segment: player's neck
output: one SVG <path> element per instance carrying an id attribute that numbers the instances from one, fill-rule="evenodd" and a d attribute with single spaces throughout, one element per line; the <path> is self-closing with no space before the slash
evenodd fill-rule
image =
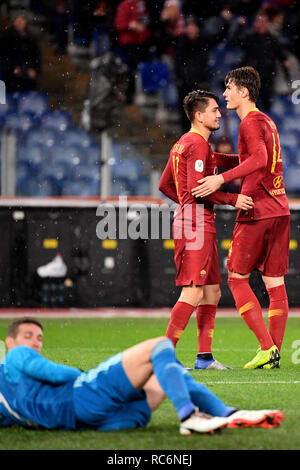
<path id="1" fill-rule="evenodd" d="M 248 114 L 250 112 L 255 109 L 257 109 L 255 103 L 251 101 L 245 101 L 247 102 L 242 102 L 238 108 L 237 107 L 236 111 L 240 119 L 243 120 Z"/>
<path id="2" fill-rule="evenodd" d="M 198 132 L 207 142 L 211 134 L 211 131 L 205 127 L 200 125 L 196 123 L 193 123 L 191 127 L 192 130 Z"/>

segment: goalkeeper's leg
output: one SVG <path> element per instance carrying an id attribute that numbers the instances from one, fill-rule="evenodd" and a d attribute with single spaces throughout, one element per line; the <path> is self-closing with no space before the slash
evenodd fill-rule
<path id="1" fill-rule="evenodd" d="M 173 343 L 168 339 L 164 337 L 153 340 L 149 340 L 133 347 L 123 353 L 122 361 L 125 372 L 134 387 L 138 389 L 145 389 L 149 405 L 154 410 L 160 403 L 165 395 L 171 400 L 177 412 L 179 419 L 184 419 L 198 407 L 200 410 L 215 416 L 227 416 L 234 409 L 228 407 L 218 398 L 207 389 L 204 385 L 197 383 L 187 371 L 177 363 Z M 156 377 L 157 381 L 151 377 L 153 373 Z"/>

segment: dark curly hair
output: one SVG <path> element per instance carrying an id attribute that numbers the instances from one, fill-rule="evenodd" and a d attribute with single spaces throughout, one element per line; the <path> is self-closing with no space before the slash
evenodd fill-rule
<path id="1" fill-rule="evenodd" d="M 195 90 L 191 92 L 184 98 L 183 103 L 184 110 L 189 120 L 192 122 L 194 119 L 196 111 L 204 112 L 209 103 L 210 98 L 215 100 L 219 105 L 219 99 L 217 95 L 211 92 L 203 90 Z"/>
<path id="2" fill-rule="evenodd" d="M 258 98 L 261 85 L 260 75 L 257 70 L 250 66 L 247 66 L 235 69 L 228 72 L 225 78 L 225 85 L 226 87 L 231 80 L 238 88 L 243 87 L 247 88 L 249 92 L 249 100 L 255 103 Z"/>

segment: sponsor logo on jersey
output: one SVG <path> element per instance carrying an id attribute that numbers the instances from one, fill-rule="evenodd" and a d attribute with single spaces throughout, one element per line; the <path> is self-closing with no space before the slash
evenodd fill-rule
<path id="1" fill-rule="evenodd" d="M 270 195 L 274 196 L 278 196 L 286 193 L 284 187 L 280 187 L 283 185 L 283 176 L 281 175 L 277 176 L 273 179 L 273 185 L 274 189 L 272 189 L 269 191 Z"/>
<path id="2" fill-rule="evenodd" d="M 280 188 L 283 182 L 283 176 L 279 175 L 281 176 L 276 176 L 273 180 L 273 184 L 274 188 Z"/>
<path id="3" fill-rule="evenodd" d="M 278 196 L 286 193 L 284 187 L 280 187 L 283 185 L 283 176 L 281 175 L 277 176 L 273 179 L 273 187 L 276 189 L 271 189 L 269 192 L 270 195 L 274 196 Z"/>

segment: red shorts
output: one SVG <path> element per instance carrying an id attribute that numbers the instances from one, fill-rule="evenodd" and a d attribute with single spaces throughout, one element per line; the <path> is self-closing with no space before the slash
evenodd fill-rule
<path id="1" fill-rule="evenodd" d="M 191 284 L 198 285 L 212 285 L 221 283 L 221 278 L 219 268 L 218 255 L 216 241 L 216 234 L 208 232 L 204 232 L 204 242 L 202 248 L 198 250 L 192 250 L 186 249 L 186 239 L 174 239 L 175 249 L 174 257 L 177 270 L 176 281 L 176 286 L 187 286 Z"/>
<path id="2" fill-rule="evenodd" d="M 247 274 L 257 270 L 266 276 L 275 277 L 281 277 L 288 273 L 289 260 L 290 222 L 290 216 L 282 216 L 250 222 L 236 222 L 233 233 L 232 241 L 228 256 L 227 267 L 229 271 L 241 274 Z"/>

